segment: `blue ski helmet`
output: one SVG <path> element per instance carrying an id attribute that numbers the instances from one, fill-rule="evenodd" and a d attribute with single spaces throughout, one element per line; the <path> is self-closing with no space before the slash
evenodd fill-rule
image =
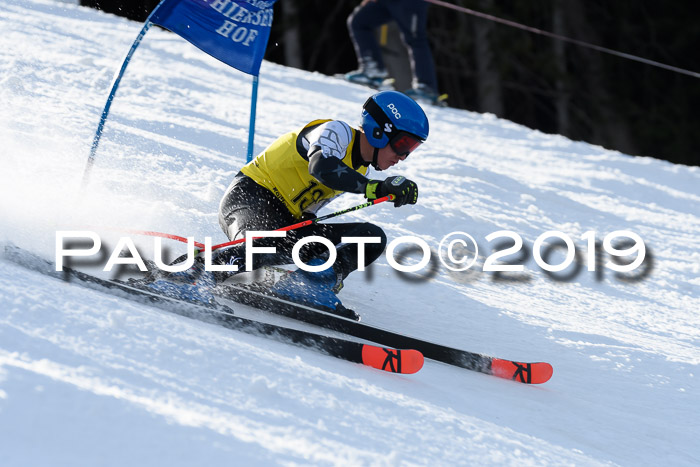
<path id="1" fill-rule="evenodd" d="M 376 148 L 382 148 L 391 142 L 397 153 L 406 155 L 427 139 L 429 131 L 429 123 L 425 113 L 418 103 L 404 94 L 396 91 L 382 91 L 371 96 L 364 104 L 362 114 L 361 126 L 370 144 Z M 405 138 L 410 135 L 416 138 Z"/>

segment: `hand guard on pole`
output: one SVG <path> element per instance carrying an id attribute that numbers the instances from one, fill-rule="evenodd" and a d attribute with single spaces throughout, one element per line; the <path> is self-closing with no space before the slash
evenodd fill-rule
<path id="1" fill-rule="evenodd" d="M 369 201 L 389 195 L 394 195 L 394 206 L 399 207 L 408 204 L 416 204 L 418 196 L 418 188 L 416 183 L 402 176 L 389 177 L 385 180 L 371 180 L 366 184 L 365 195 Z"/>

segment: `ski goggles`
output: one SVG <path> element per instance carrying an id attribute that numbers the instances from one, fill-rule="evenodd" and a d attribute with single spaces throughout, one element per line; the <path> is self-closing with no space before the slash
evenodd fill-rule
<path id="1" fill-rule="evenodd" d="M 410 133 L 402 131 L 389 140 L 389 144 L 396 154 L 402 157 L 406 157 L 419 146 L 424 142 L 421 139 Z"/>

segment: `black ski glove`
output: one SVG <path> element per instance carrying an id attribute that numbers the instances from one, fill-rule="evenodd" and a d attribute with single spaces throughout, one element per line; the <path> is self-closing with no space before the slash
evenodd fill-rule
<path id="1" fill-rule="evenodd" d="M 365 190 L 365 196 L 369 201 L 389 195 L 395 195 L 394 206 L 399 207 L 408 204 L 416 204 L 418 196 L 418 188 L 416 183 L 402 176 L 394 176 L 382 181 L 378 180 L 370 180 L 367 184 Z"/>

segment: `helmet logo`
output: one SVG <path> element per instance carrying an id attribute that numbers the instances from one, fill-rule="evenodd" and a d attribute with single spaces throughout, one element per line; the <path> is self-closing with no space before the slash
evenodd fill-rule
<path id="1" fill-rule="evenodd" d="M 391 133 L 393 129 L 393 125 L 389 123 L 385 123 L 384 128 L 384 132 L 387 133 Z"/>
<path id="2" fill-rule="evenodd" d="M 387 106 L 391 111 L 396 119 L 400 119 L 401 117 L 401 115 L 398 110 L 393 103 L 389 103 Z"/>

